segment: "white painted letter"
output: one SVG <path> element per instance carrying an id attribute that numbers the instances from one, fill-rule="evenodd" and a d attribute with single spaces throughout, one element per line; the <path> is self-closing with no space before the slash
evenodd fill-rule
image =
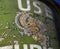
<path id="1" fill-rule="evenodd" d="M 33 48 L 42 49 L 41 46 L 32 44 L 30 45 L 30 49 L 35 49 Z"/>
<path id="2" fill-rule="evenodd" d="M 39 11 L 34 10 L 34 13 L 39 14 L 41 14 L 41 10 L 39 6 L 37 6 L 37 4 L 40 5 L 40 2 L 35 2 L 37 1 L 33 2 L 33 4 L 38 10 Z"/>
<path id="3" fill-rule="evenodd" d="M 30 0 L 27 0 L 27 8 L 23 8 L 22 5 L 22 3 L 23 5 L 22 0 L 18 0 L 18 6 L 20 10 L 25 11 L 30 11 Z"/>
<path id="4" fill-rule="evenodd" d="M 19 45 L 14 45 L 14 49 L 19 49 Z"/>
<path id="5" fill-rule="evenodd" d="M 24 49 L 28 49 L 27 44 L 25 44 L 23 45 Z"/>

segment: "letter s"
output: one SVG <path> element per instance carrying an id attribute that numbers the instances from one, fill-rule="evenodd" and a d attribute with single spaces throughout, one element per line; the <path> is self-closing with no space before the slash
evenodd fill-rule
<path id="1" fill-rule="evenodd" d="M 37 4 L 40 5 L 40 2 L 35 1 L 34 3 L 33 1 L 33 6 L 35 6 L 38 10 L 39 11 L 34 10 L 34 13 L 39 14 L 41 14 L 41 10 L 39 6 L 37 6 Z"/>

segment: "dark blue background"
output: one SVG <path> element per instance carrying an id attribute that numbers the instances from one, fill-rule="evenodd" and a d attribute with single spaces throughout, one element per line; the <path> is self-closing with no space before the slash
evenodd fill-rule
<path id="1" fill-rule="evenodd" d="M 55 0 L 59 5 L 60 5 L 60 0 Z"/>

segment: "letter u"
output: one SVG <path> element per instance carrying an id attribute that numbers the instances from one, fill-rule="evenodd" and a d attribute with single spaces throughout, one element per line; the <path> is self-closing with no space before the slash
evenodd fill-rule
<path id="1" fill-rule="evenodd" d="M 22 0 L 18 0 L 18 6 L 21 11 L 30 11 L 30 0 L 27 0 L 27 8 L 23 8 L 22 3 L 23 5 Z"/>

